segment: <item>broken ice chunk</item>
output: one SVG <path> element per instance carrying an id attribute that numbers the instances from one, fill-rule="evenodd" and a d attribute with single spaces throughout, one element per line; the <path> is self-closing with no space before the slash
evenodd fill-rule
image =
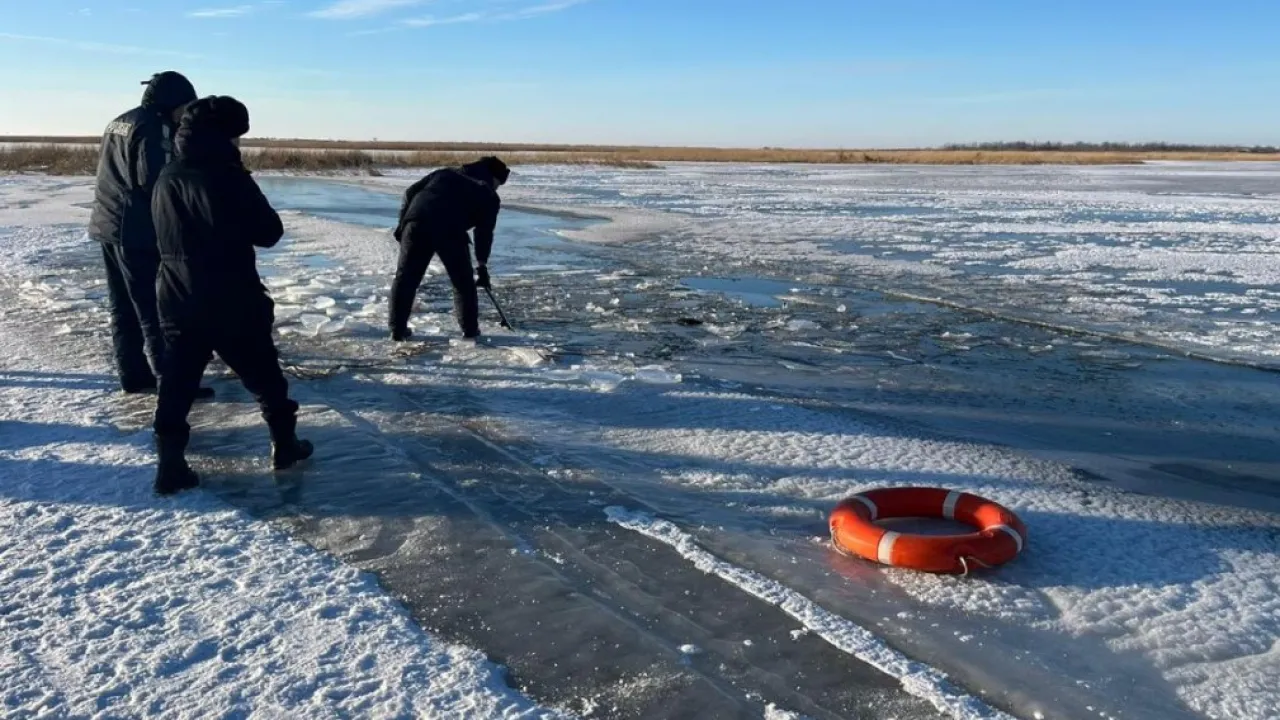
<path id="1" fill-rule="evenodd" d="M 307 331 L 313 333 L 317 331 L 319 327 L 326 323 L 330 319 L 324 314 L 306 313 L 299 316 L 298 320 Z"/>
<path id="2" fill-rule="evenodd" d="M 555 381 L 560 381 L 564 382 L 573 381 L 579 379 L 580 373 L 575 370 L 560 368 L 552 368 L 545 371 L 544 376 L 548 379 Z"/>
<path id="3" fill-rule="evenodd" d="M 314 288 L 307 286 L 296 286 L 288 288 L 284 297 L 288 302 L 296 304 L 302 304 L 308 302 L 321 292 L 318 288 Z"/>
<path id="4" fill-rule="evenodd" d="M 590 388 L 599 392 L 610 392 L 617 388 L 625 379 L 625 377 L 617 373 L 601 370 L 585 371 L 581 374 L 581 378 L 586 381 Z"/>
<path id="5" fill-rule="evenodd" d="M 745 328 L 743 325 L 730 324 L 722 325 L 707 324 L 705 327 L 710 332 L 722 338 L 730 339 L 741 334 Z"/>
<path id="6" fill-rule="evenodd" d="M 638 381 L 653 384 L 679 384 L 682 380 L 682 374 L 670 372 L 658 365 L 649 365 L 637 369 L 634 374 L 634 379 Z"/>
<path id="7" fill-rule="evenodd" d="M 287 321 L 296 319 L 305 309 L 304 307 L 297 305 L 280 304 L 275 306 L 274 311 L 277 320 Z"/>
<path id="8" fill-rule="evenodd" d="M 514 361 L 529 367 L 534 367 L 545 362 L 545 358 L 539 351 L 534 348 L 521 347 L 519 348 L 508 348 L 508 353 L 512 356 Z"/>
<path id="9" fill-rule="evenodd" d="M 353 319 L 349 317 L 343 319 L 345 326 L 345 330 L 349 333 L 362 333 L 373 332 L 375 329 L 371 323 Z"/>
<path id="10" fill-rule="evenodd" d="M 316 335 L 324 335 L 335 334 L 342 331 L 346 326 L 345 318 L 340 320 L 327 320 L 316 329 Z"/>

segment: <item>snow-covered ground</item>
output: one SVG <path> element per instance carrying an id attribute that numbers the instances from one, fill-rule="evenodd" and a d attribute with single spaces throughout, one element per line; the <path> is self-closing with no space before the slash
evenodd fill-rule
<path id="1" fill-rule="evenodd" d="M 1165 387 L 1166 406 L 1134 394 L 1194 363 L 1146 356 L 1102 340 L 978 323 L 945 310 L 893 305 L 853 290 L 750 284 L 747 303 L 690 288 L 689 275 L 873 275 L 901 290 L 985 292 L 948 298 L 1001 310 L 1045 312 L 1091 281 L 1119 292 L 1108 304 L 1140 313 L 1143 332 L 1171 343 L 1189 329 L 1157 314 L 1137 275 L 1155 268 L 1170 282 L 1191 266 L 1150 244 L 1153 231 L 1182 251 L 1252 254 L 1249 263 L 1223 265 L 1242 310 L 1275 312 L 1260 292 L 1276 260 L 1264 243 L 1278 200 L 1256 194 L 1275 169 L 838 169 L 681 166 L 660 172 L 518 167 L 507 202 L 627 212 L 617 225 L 509 214 L 500 224 L 494 279 L 518 330 L 504 333 L 485 318 L 492 346 L 449 343 L 448 295 L 433 278 L 414 322 L 425 343 L 392 351 L 382 339 L 396 197 L 309 181 L 267 180 L 268 191 L 287 211 L 288 243 L 259 257 L 277 300 L 281 348 L 310 411 L 303 424 L 334 439 L 316 455 L 317 471 L 366 461 L 354 448 L 380 443 L 400 463 L 430 449 L 450 495 L 503 528 L 506 502 L 532 517 L 513 549 L 571 577 L 603 578 L 591 548 L 615 537 L 626 565 L 668 547 L 669 583 L 701 573 L 787 615 L 790 633 L 744 627 L 732 649 L 713 628 L 700 644 L 665 636 L 696 672 L 747 692 L 761 715 L 831 717 L 841 701 L 794 695 L 830 687 L 799 673 L 789 694 L 723 672 L 736 661 L 763 666 L 793 643 L 820 642 L 876 668 L 949 717 L 1275 718 L 1280 704 L 1280 515 L 1149 492 L 1135 495 L 1055 461 L 901 422 L 906 384 L 923 383 L 922 402 L 955 403 L 955 371 L 974 395 L 999 395 L 1005 383 L 1050 386 L 1078 360 L 1080 383 L 1059 414 L 1110 418 L 1119 437 L 1143 421 L 1112 406 L 1148 403 L 1152 416 L 1176 407 L 1179 422 L 1217 423 L 1220 452 L 1274 440 L 1274 409 L 1242 405 L 1210 420 Z M 454 714 L 462 706 L 478 717 L 540 713 L 487 665 L 484 629 L 456 627 L 472 651 L 429 636 L 374 582 L 288 536 L 291 524 L 260 524 L 262 499 L 247 499 L 234 420 L 253 430 L 252 414 L 216 403 L 198 408 L 209 489 L 171 502 L 150 498 L 144 407 L 127 410 L 110 391 L 100 287 L 86 286 L 94 258 L 82 238 L 89 184 L 81 179 L 0 178 L 1 291 L 18 300 L 2 309 L 0 492 L 2 681 L 10 708 L 78 713 L 195 707 L 231 715 L 259 696 L 266 713 Z M 922 483 L 976 492 L 1014 508 L 1030 528 L 1024 556 L 995 572 L 953 579 L 877 567 L 833 553 L 822 535 L 834 501 L 864 488 Z M 347 561 L 399 531 L 363 498 L 347 510 L 321 477 L 309 477 L 313 495 L 270 506 L 297 521 L 294 535 Z M 918 359 L 911 326 L 934 327 L 946 352 L 978 365 L 1032 367 L 1029 379 Z M 476 443 L 502 449 L 482 476 L 453 456 L 464 444 L 432 433 L 443 422 L 463 428 Z M 1108 279 L 1083 277 L 1071 255 L 1092 235 L 1108 238 Z M 602 697 L 554 698 L 520 662 L 539 701 L 585 714 L 609 710 Z M 415 612 L 435 601 L 390 569 L 381 577 Z M 1188 341 L 1256 359 L 1267 353 L 1224 336 L 1199 335 Z M 915 717 L 921 707 L 883 697 L 860 717 Z M 1033 295 L 1009 289 L 1014 262 L 1041 264 Z M 630 609 L 648 607 L 611 575 L 610 601 Z M 1118 316 L 1054 314 L 1051 320 L 1115 325 Z M 572 636 L 573 621 L 549 611 L 536 621 Z M 1266 398 L 1270 375 L 1230 377 Z M 875 262 L 867 246 L 911 257 L 909 265 Z M 515 471 L 534 473 L 535 486 L 501 487 Z M 1079 438 L 1114 456 L 1102 431 Z M 1181 299 L 1213 314 L 1211 293 Z M 1096 217 L 1139 210 L 1173 219 Z M 585 247 L 568 241 L 602 234 L 610 243 Z M 859 409 L 859 396 L 884 404 L 875 414 Z M 426 530 L 420 548 L 450 541 Z M 395 188 L 406 176 L 374 181 Z"/>
<path id="2" fill-rule="evenodd" d="M 121 404 L 104 351 L 103 286 L 60 285 L 64 306 L 28 302 L 0 308 L 0 717 L 555 717 L 507 687 L 501 672 L 478 651 L 433 639 L 370 577 L 319 553 L 206 493 L 162 501 L 149 491 L 155 463 L 148 432 L 120 432 L 112 420 Z M 87 184 L 0 177 L 0 241 L 5 289 L 13 290 L 28 276 L 57 284 L 59 268 L 44 260 L 70 248 L 82 253 Z M 44 325 L 45 338 L 15 319 L 34 313 L 70 321 L 76 331 L 58 332 L 58 324 Z"/>

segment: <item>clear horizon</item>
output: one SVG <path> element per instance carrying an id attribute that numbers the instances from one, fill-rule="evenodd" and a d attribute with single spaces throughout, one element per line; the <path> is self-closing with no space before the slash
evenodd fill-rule
<path id="1" fill-rule="evenodd" d="M 126 3 L 49 0 L 7 9 L 0 35 L 0 64 L 25 71 L 0 78 L 0 135 L 98 135 L 111 118 L 139 103 L 142 79 L 167 68 L 188 74 L 200 95 L 233 94 L 250 106 L 253 137 L 355 140 L 821 148 L 927 147 L 984 141 L 1149 142 L 1254 146 L 1280 144 L 1280 63 L 1271 36 L 1280 6 L 1258 2 L 1082 2 L 1045 10 L 1006 0 L 992 0 L 977 11 L 934 0 L 906 0 L 890 7 L 846 0 L 806 0 L 752 5 L 712 0 L 687 5 L 669 0 L 270 0 L 242 3 L 136 0 Z"/>

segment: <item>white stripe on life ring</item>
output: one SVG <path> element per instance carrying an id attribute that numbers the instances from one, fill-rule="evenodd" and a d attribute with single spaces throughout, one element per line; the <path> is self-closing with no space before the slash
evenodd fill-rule
<path id="1" fill-rule="evenodd" d="M 1002 531 L 1013 537 L 1016 543 L 1018 554 L 1023 550 L 1023 540 L 1021 536 L 1014 528 L 1003 524 L 990 527 L 988 530 L 995 531 Z"/>
<path id="2" fill-rule="evenodd" d="M 891 560 L 893 547 L 900 536 L 898 532 L 888 531 L 879 540 L 877 548 L 877 556 L 880 563 L 887 565 L 892 565 Z"/>
<path id="3" fill-rule="evenodd" d="M 962 493 L 953 490 L 948 493 L 944 501 L 942 511 L 944 517 L 949 520 L 955 520 L 955 510 Z"/>
<path id="4" fill-rule="evenodd" d="M 855 495 L 853 499 L 864 505 L 869 511 L 871 516 L 870 518 L 874 523 L 878 518 L 878 507 L 872 500 L 860 495 Z"/>

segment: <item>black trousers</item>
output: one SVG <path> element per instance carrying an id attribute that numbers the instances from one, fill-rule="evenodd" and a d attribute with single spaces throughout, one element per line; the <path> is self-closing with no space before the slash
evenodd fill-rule
<path id="1" fill-rule="evenodd" d="M 108 300 L 115 360 L 119 380 L 123 389 L 131 391 L 155 387 L 157 374 L 161 374 L 165 350 L 165 341 L 159 322 L 156 295 L 156 280 L 160 259 L 157 249 L 127 248 L 120 244 L 103 242 L 102 249 L 108 288 Z"/>
<path id="2" fill-rule="evenodd" d="M 187 420 L 206 365 L 214 351 L 235 372 L 247 390 L 254 395 L 273 438 L 289 437 L 296 427 L 297 403 L 289 398 L 287 381 L 280 366 L 278 354 L 271 335 L 273 322 L 271 316 L 245 319 L 228 312 L 226 319 L 167 333 L 168 352 L 160 379 L 153 429 L 157 436 L 185 443 L 191 433 Z"/>
<path id="3" fill-rule="evenodd" d="M 389 324 L 392 330 L 404 329 L 407 325 L 417 292 L 432 258 L 438 254 L 453 286 L 455 317 L 465 337 L 479 336 L 477 290 L 467 234 L 454 232 L 436 233 L 428 227 L 412 222 L 406 225 L 402 234 L 398 262 L 391 293 Z"/>

